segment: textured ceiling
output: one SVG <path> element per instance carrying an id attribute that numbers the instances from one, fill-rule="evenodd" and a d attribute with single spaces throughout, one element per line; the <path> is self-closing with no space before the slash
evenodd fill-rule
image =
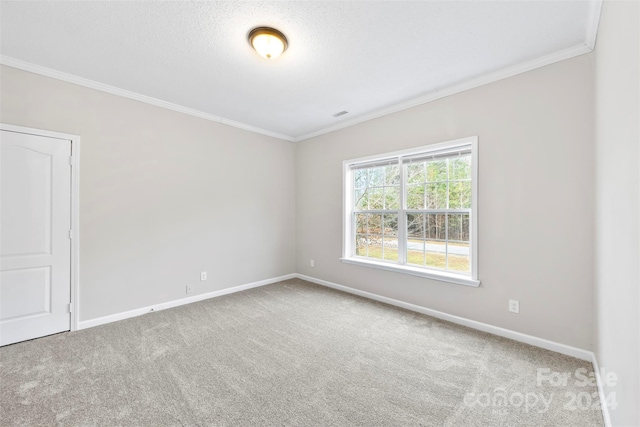
<path id="1" fill-rule="evenodd" d="M 1 1 L 0 52 L 4 59 L 15 59 L 105 84 L 289 137 L 299 139 L 379 112 L 483 75 L 587 44 L 598 2 L 576 1 L 406 1 L 250 2 L 234 1 L 200 2 L 174 1 L 88 2 Z M 253 27 L 266 25 L 280 29 L 289 38 L 289 49 L 278 59 L 270 62 L 256 55 L 245 38 Z M 331 115 L 344 110 L 350 112 L 336 119 Z"/>

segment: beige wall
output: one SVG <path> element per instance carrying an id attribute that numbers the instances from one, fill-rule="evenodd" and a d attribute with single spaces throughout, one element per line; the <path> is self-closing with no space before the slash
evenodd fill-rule
<path id="1" fill-rule="evenodd" d="M 592 346 L 594 191 L 593 91 L 593 55 L 584 55 L 420 106 L 299 143 L 296 154 L 297 271 L 302 274 L 577 347 L 588 349 Z M 479 276 L 482 286 L 474 288 L 341 263 L 342 203 L 342 160 L 429 144 L 473 135 L 479 136 Z M 507 306 L 509 298 L 520 300 L 520 314 L 508 313 Z M 315 268 L 310 268 L 309 259 L 315 259 Z"/>
<path id="2" fill-rule="evenodd" d="M 605 1 L 603 8 L 595 53 L 596 57 L 596 94 L 597 222 L 596 245 L 597 267 L 595 301 L 596 314 L 595 331 L 595 352 L 601 368 L 617 374 L 619 382 L 608 384 L 607 395 L 614 393 L 619 407 L 610 411 L 613 426 L 640 426 L 640 266 L 640 211 L 639 207 L 640 191 L 640 55 L 640 6 L 638 2 L 615 2 Z"/>
<path id="3" fill-rule="evenodd" d="M 38 75 L 2 66 L 0 122 L 79 135 L 82 139 L 80 192 L 81 321 L 186 297 L 185 285 L 193 285 L 193 295 L 280 276 L 294 272 L 294 158 L 295 146 L 290 143 Z M 199 271 L 208 271 L 208 282 L 199 281 Z"/>
<path id="4" fill-rule="evenodd" d="M 193 295 L 296 272 L 456 315 L 586 349 L 594 349 L 602 367 L 619 375 L 619 383 L 606 391 L 615 392 L 620 407 L 611 413 L 614 425 L 639 425 L 640 341 L 639 319 L 640 199 L 638 11 L 638 2 L 605 2 L 595 52 L 332 133 L 293 145 L 282 141 L 4 66 L 1 70 L 0 122 L 80 135 L 82 139 L 81 203 L 81 321 L 186 297 L 184 286 L 193 285 Z M 342 160 L 479 135 L 479 289 L 341 263 L 342 203 Z M 507 299 L 520 299 L 521 314 L 507 312 Z M 208 270 L 210 280 L 200 283 L 198 274 Z"/>
<path id="5" fill-rule="evenodd" d="M 74 134 L 82 136 L 81 209 L 81 321 L 186 297 L 184 286 L 193 285 L 193 295 L 296 272 L 584 349 L 594 348 L 602 366 L 622 377 L 618 385 L 608 390 L 617 392 L 620 408 L 611 414 L 616 425 L 638 424 L 639 340 L 639 242 L 638 57 L 638 3 L 605 3 L 596 53 L 565 61 L 293 145 L 286 142 L 4 66 L 1 70 L 0 122 Z M 479 289 L 341 263 L 342 205 L 342 161 L 474 135 L 479 136 Z M 521 314 L 507 312 L 507 299 L 520 299 Z M 200 283 L 198 274 L 208 270 L 210 280 Z"/>

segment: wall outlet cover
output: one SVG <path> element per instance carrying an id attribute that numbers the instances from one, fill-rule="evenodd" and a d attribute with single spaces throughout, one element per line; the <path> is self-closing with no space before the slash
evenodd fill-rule
<path id="1" fill-rule="evenodd" d="M 517 300 L 511 300 L 510 298 L 508 308 L 510 312 L 517 313 L 519 313 L 519 301 Z"/>

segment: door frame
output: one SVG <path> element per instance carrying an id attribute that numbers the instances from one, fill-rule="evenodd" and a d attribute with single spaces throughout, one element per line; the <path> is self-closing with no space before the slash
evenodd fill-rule
<path id="1" fill-rule="evenodd" d="M 70 301 L 71 303 L 70 331 L 78 331 L 80 308 L 80 267 L 79 269 L 80 246 L 79 195 L 80 159 L 81 137 L 78 135 L 68 134 L 2 123 L 0 123 L 0 130 L 12 132 L 46 137 L 71 141 L 72 160 L 70 160 L 71 168 L 71 241 Z"/>

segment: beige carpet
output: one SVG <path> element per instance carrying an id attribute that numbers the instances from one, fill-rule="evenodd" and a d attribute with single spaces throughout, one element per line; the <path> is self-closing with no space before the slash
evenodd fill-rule
<path id="1" fill-rule="evenodd" d="M 413 426 L 602 426 L 595 387 L 576 385 L 575 369 L 592 369 L 589 363 L 298 280 L 292 280 L 73 333 L 65 333 L 0 348 L 0 426 L 229 426 Z M 567 386 L 553 386 L 548 379 L 557 379 L 554 373 L 571 373 Z M 543 369 L 546 379 L 538 384 L 538 369 Z M 572 396 L 582 400 L 572 406 Z"/>

